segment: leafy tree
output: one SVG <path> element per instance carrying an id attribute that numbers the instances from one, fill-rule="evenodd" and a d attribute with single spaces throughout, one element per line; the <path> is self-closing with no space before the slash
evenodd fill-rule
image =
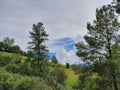
<path id="1" fill-rule="evenodd" d="M 43 23 L 39 22 L 37 25 L 33 24 L 33 29 L 32 27 L 33 30 L 29 32 L 30 34 L 30 38 L 32 39 L 30 43 L 29 41 L 28 43 L 30 46 L 28 48 L 33 51 L 36 55 L 38 61 L 38 65 L 41 63 L 39 61 L 43 59 L 44 59 L 44 54 L 48 51 L 46 45 L 45 47 L 44 42 L 48 40 L 48 38 L 47 40 L 48 34 L 46 32 L 44 26 L 43 28 Z"/>
<path id="2" fill-rule="evenodd" d="M 118 43 L 118 31 L 120 27 L 120 23 L 118 21 L 117 17 L 114 13 L 114 11 L 106 6 L 101 7 L 103 8 L 97 9 L 96 10 L 96 20 L 94 20 L 93 25 L 91 23 L 87 23 L 87 27 L 88 31 L 86 35 L 85 34 L 84 38 L 86 42 L 87 43 L 81 42 L 77 43 L 76 45 L 77 51 L 78 49 L 77 54 L 83 61 L 89 62 L 93 61 L 92 62 L 104 60 L 113 60 L 114 56 L 113 54 L 115 49 L 116 48 L 113 48 L 114 45 Z M 112 83 L 114 87 L 114 90 L 118 90 L 118 88 L 115 71 L 114 65 L 112 65 L 111 68 L 110 72 L 112 76 L 113 79 L 113 83 Z"/>
<path id="3" fill-rule="evenodd" d="M 9 37 L 5 37 L 3 41 L 3 43 L 8 45 L 10 47 L 14 45 L 14 39 L 12 38 L 10 39 Z"/>
<path id="4" fill-rule="evenodd" d="M 5 47 L 4 49 L 4 43 L 2 42 L 0 42 L 0 51 L 4 51 Z"/>
<path id="5" fill-rule="evenodd" d="M 0 41 L 0 51 L 2 51 L 14 53 L 23 54 L 23 52 L 18 45 L 14 45 L 14 39 L 12 38 L 10 39 L 9 37 L 5 37 L 3 41 Z"/>
<path id="6" fill-rule="evenodd" d="M 13 46 L 9 48 L 9 52 L 20 54 L 23 54 L 23 52 L 19 46 L 18 45 L 14 45 L 16 46 Z"/>
<path id="7" fill-rule="evenodd" d="M 52 63 L 57 64 L 58 62 L 57 58 L 54 56 L 52 56 L 51 61 Z"/>
<path id="8" fill-rule="evenodd" d="M 10 49 L 9 45 L 1 41 L 0 44 L 0 51 L 10 52 L 9 51 L 9 47 Z"/>

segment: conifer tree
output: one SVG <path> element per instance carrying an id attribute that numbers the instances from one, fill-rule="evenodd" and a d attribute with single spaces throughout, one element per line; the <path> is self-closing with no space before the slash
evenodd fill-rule
<path id="1" fill-rule="evenodd" d="M 114 56 L 113 52 L 115 49 L 116 48 L 112 48 L 117 44 L 118 44 L 118 35 L 119 37 L 118 33 L 120 26 L 120 22 L 119 24 L 118 19 L 117 17 L 112 9 L 106 6 L 101 7 L 103 8 L 97 9 L 96 10 L 96 18 L 93 22 L 93 24 L 89 23 L 87 23 L 87 27 L 88 31 L 86 35 L 85 34 L 84 38 L 86 42 L 87 43 L 81 42 L 77 43 L 76 45 L 77 51 L 78 49 L 77 54 L 80 58 L 81 57 L 82 60 L 88 62 L 92 62 L 108 60 L 113 60 Z M 118 90 L 117 80 L 116 79 L 115 68 L 111 66 L 111 68 L 110 72 L 112 76 L 113 82 L 114 90 Z"/>
<path id="2" fill-rule="evenodd" d="M 48 40 L 47 36 L 48 38 L 48 34 L 46 32 L 44 26 L 43 28 L 43 23 L 39 22 L 37 25 L 33 24 L 32 32 L 31 30 L 30 33 L 29 31 L 31 40 L 32 41 L 28 42 L 29 46 L 29 49 L 33 51 L 33 52 L 36 56 L 38 61 L 38 66 L 40 64 L 40 60 L 44 60 L 44 56 L 47 51 L 48 53 L 48 50 L 44 43 L 44 42 Z"/>

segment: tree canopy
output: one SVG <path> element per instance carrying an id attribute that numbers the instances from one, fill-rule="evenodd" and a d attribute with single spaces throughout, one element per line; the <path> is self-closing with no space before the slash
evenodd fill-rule
<path id="1" fill-rule="evenodd" d="M 114 11 L 106 6 L 101 7 L 103 8 L 97 9 L 96 10 L 96 18 L 93 22 L 93 24 L 92 24 L 88 22 L 87 25 L 88 32 L 87 33 L 84 37 L 84 38 L 86 42 L 87 43 L 81 42 L 77 43 L 76 46 L 76 47 L 78 51 L 77 50 L 77 55 L 81 57 L 82 60 L 90 62 L 88 61 L 95 61 L 104 60 L 112 57 L 113 53 L 114 49 L 113 51 L 113 46 L 117 44 L 118 44 L 119 37 L 118 39 L 119 33 L 118 33 L 120 26 L 120 24 L 118 20 L 116 14 L 115 16 Z"/>

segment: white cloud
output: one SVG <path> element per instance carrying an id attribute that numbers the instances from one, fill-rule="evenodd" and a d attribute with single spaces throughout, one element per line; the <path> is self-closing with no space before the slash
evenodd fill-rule
<path id="1" fill-rule="evenodd" d="M 49 48 L 50 52 L 57 52 L 58 59 L 59 58 L 63 56 L 64 57 L 62 61 L 60 58 L 61 62 L 64 62 L 63 60 L 66 62 L 70 62 L 71 63 L 76 62 L 73 60 L 76 60 L 75 50 L 72 50 L 68 52 L 64 49 L 64 46 L 58 46 L 52 45 L 54 42 L 54 40 L 68 37 L 73 38 L 75 43 L 83 39 L 84 38 L 80 38 L 86 33 L 86 23 L 89 21 L 93 21 L 93 20 L 95 17 L 95 11 L 97 7 L 100 7 L 105 4 L 109 4 L 112 0 L 19 0 L 21 1 L 15 0 L 0 0 L 0 12 L 1 10 L 0 17 L 0 39 L 2 39 L 7 36 L 10 37 L 15 38 L 15 40 L 16 44 L 20 45 L 20 47 L 24 50 L 26 50 L 28 40 L 29 41 L 30 40 L 28 36 L 30 36 L 29 35 L 28 31 L 32 30 L 32 24 L 35 24 L 40 21 L 43 22 L 46 29 L 45 29 L 49 35 L 49 41 L 47 44 L 47 45 Z M 60 48 L 62 48 L 62 52 L 65 54 L 62 54 Z"/>
<path id="2" fill-rule="evenodd" d="M 58 58 L 59 63 L 64 64 L 68 63 L 71 64 L 75 64 L 82 63 L 82 62 L 79 57 L 76 56 L 76 50 L 75 49 L 67 52 L 64 48 L 60 48 L 57 52 L 56 54 L 57 60 Z"/>
<path id="3" fill-rule="evenodd" d="M 36 23 L 40 21 L 44 23 L 44 25 L 46 28 L 46 30 L 50 36 L 49 35 L 50 40 L 61 39 L 59 38 L 69 37 L 74 38 L 79 35 L 84 35 L 86 32 L 86 24 L 88 21 L 92 21 L 95 15 L 95 10 L 96 8 L 101 6 L 104 4 L 110 3 L 113 0 L 75 0 L 33 0 L 20 0 L 22 1 L 15 0 L 9 1 L 11 0 L 0 0 L 0 12 L 1 10 L 0 19 L 0 30 L 1 34 L 0 36 L 3 37 L 5 36 L 14 37 L 16 41 L 16 44 L 18 44 L 23 48 L 21 49 L 25 50 L 27 43 L 29 39 L 28 34 L 29 34 L 28 31 L 32 30 L 32 24 Z"/>
<path id="4" fill-rule="evenodd" d="M 73 49 L 67 51 L 65 48 L 66 45 L 71 45 L 72 43 L 72 45 L 76 43 L 81 40 L 83 40 L 82 36 L 78 35 L 80 36 L 76 36 L 78 37 L 71 39 L 73 38 L 67 38 L 66 40 L 66 38 L 58 40 L 54 40 L 60 43 L 60 45 L 55 45 L 57 44 L 53 45 L 53 43 L 57 43 L 53 41 L 53 42 L 50 43 L 52 44 L 49 48 L 51 52 L 56 52 L 56 56 L 59 62 L 59 63 L 64 64 L 68 63 L 73 64 L 78 64 L 83 63 L 81 59 L 80 60 L 80 56 L 79 58 L 76 54 L 77 49 L 76 51 L 75 45 Z M 61 43 L 64 43 L 62 46 Z M 68 43 L 66 42 L 71 41 Z"/>

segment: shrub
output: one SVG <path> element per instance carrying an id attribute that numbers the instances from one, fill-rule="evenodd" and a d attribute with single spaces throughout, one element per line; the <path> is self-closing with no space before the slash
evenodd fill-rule
<path id="1" fill-rule="evenodd" d="M 69 63 L 66 63 L 66 67 L 67 69 L 71 66 L 70 65 Z"/>
<path id="2" fill-rule="evenodd" d="M 55 68 L 55 71 L 53 72 L 53 76 L 55 76 L 57 82 L 63 85 L 64 85 L 65 79 L 66 81 L 67 76 L 64 71 L 63 69 L 59 68 Z"/>

